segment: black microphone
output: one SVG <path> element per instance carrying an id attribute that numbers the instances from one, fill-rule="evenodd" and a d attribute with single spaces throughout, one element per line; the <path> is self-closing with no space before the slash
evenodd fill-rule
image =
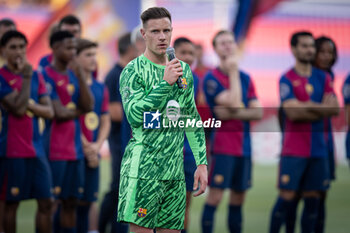
<path id="1" fill-rule="evenodd" d="M 166 53 L 168 57 L 168 60 L 170 61 L 174 59 L 175 59 L 175 52 L 174 48 L 170 47 L 169 46 L 166 50 Z M 182 76 L 178 77 L 177 81 L 176 81 L 178 88 L 182 89 L 183 88 L 182 81 L 182 77 L 180 77 Z"/>

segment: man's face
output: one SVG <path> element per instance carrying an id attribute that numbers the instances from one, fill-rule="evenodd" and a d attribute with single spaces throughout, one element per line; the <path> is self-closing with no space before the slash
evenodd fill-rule
<path id="1" fill-rule="evenodd" d="M 56 57 L 60 60 L 65 61 L 63 62 L 69 63 L 76 55 L 77 51 L 76 46 L 77 48 L 77 43 L 75 38 L 67 38 L 62 41 L 57 43 L 54 47 L 54 53 Z"/>
<path id="2" fill-rule="evenodd" d="M 2 48 L 2 53 L 5 58 L 6 59 L 8 64 L 12 66 L 17 67 L 25 62 L 26 51 L 26 47 L 27 45 L 24 39 L 20 38 L 13 38 L 8 41 L 8 43 L 3 47 Z"/>
<path id="3" fill-rule="evenodd" d="M 156 19 L 151 19 L 147 21 L 141 30 L 141 33 L 146 43 L 146 48 L 156 55 L 164 55 L 166 52 L 167 47 L 169 47 L 171 39 L 172 33 L 172 28 L 171 23 L 169 18 L 165 17 L 166 18 Z"/>
<path id="4" fill-rule="evenodd" d="M 327 70 L 331 68 L 333 60 L 335 59 L 334 54 L 334 45 L 329 41 L 327 41 L 323 43 L 322 44 L 319 51 L 318 52 L 315 59 L 316 66 L 317 66 L 322 69 Z"/>
<path id="5" fill-rule="evenodd" d="M 315 56 L 316 51 L 315 46 L 315 42 L 312 36 L 299 36 L 297 45 L 294 47 L 292 47 L 292 51 L 294 56 L 299 62 L 304 63 L 311 63 L 313 60 Z"/>
<path id="6" fill-rule="evenodd" d="M 8 31 L 12 30 L 16 30 L 16 29 L 15 25 L 5 26 L 6 25 L 1 25 L 0 28 L 0 38 Z"/>
<path id="7" fill-rule="evenodd" d="M 77 61 L 80 66 L 85 70 L 89 72 L 92 72 L 96 70 L 97 66 L 96 53 L 97 55 L 97 49 L 96 47 L 92 47 L 82 50 L 77 57 Z"/>
<path id="8" fill-rule="evenodd" d="M 234 39 L 233 35 L 232 35 L 228 33 L 226 33 L 219 35 L 216 39 L 216 41 L 214 49 L 217 54 L 220 58 L 220 59 L 224 59 L 230 55 L 234 54 L 236 52 L 237 46 Z"/>
<path id="9" fill-rule="evenodd" d="M 81 28 L 79 24 L 63 24 L 60 26 L 60 30 L 63 31 L 68 31 L 73 34 L 75 38 L 80 38 L 81 36 Z"/>
<path id="10" fill-rule="evenodd" d="M 195 59 L 195 49 L 193 44 L 191 43 L 186 42 L 182 43 L 178 46 L 177 46 L 175 50 L 176 56 L 179 59 L 185 62 L 191 66 L 193 63 Z"/>

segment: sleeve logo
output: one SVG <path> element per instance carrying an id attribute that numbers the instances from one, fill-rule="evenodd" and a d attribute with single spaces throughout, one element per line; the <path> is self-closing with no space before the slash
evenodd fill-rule
<path id="1" fill-rule="evenodd" d="M 147 209 L 141 208 L 139 208 L 137 214 L 138 212 L 138 216 L 141 217 L 145 217 L 147 214 Z"/>

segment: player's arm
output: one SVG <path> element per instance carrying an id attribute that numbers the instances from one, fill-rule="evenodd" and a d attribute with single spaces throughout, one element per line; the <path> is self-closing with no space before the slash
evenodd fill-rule
<path id="1" fill-rule="evenodd" d="M 206 151 L 205 136 L 203 128 L 190 128 L 186 127 L 185 130 L 186 135 L 196 162 L 197 168 L 194 177 L 194 185 L 193 189 L 195 190 L 199 187 L 200 189 L 193 196 L 198 196 L 205 192 L 208 181 Z M 193 79 L 191 71 L 188 65 L 186 63 L 185 72 L 185 77 L 189 77 L 192 83 L 189 88 L 188 92 L 189 92 L 186 96 L 186 100 L 187 112 L 191 117 L 197 121 L 201 120 L 200 116 L 197 110 L 194 98 L 194 94 Z"/>
<path id="2" fill-rule="evenodd" d="M 315 121 L 319 120 L 323 118 L 320 114 L 311 111 L 311 109 L 316 107 L 316 103 L 311 102 L 311 101 L 307 102 L 303 102 L 299 101 L 296 99 L 291 99 L 287 100 L 282 103 L 282 107 L 286 114 L 287 118 L 291 120 L 292 121 Z"/>
<path id="3" fill-rule="evenodd" d="M 86 113 L 92 111 L 94 106 L 94 100 L 91 92 L 86 82 L 86 80 L 83 75 L 82 68 L 78 65 L 74 63 L 72 64 L 71 65 L 72 69 L 78 80 L 79 86 L 79 93 L 78 108 L 82 113 Z"/>
<path id="4" fill-rule="evenodd" d="M 241 105 L 241 95 L 242 97 L 241 83 L 239 71 L 236 59 L 237 58 L 233 56 L 229 56 L 231 57 L 226 58 L 225 64 L 227 68 L 228 72 L 229 80 L 229 86 L 230 86 L 228 90 L 223 91 L 215 97 L 215 103 L 224 107 L 230 108 L 232 112 L 233 111 L 236 111 Z"/>
<path id="5" fill-rule="evenodd" d="M 129 123 L 133 127 L 138 127 L 142 126 L 143 122 L 143 113 L 154 110 L 159 109 L 166 105 L 166 98 L 177 78 L 182 75 L 182 72 L 177 72 L 177 70 L 174 66 L 175 61 L 179 61 L 176 58 L 167 64 L 165 71 L 164 78 L 169 76 L 174 79 L 174 83 L 170 84 L 165 80 L 162 80 L 160 83 L 148 90 L 147 91 L 141 76 L 136 72 L 133 63 L 125 67 L 121 75 L 120 82 L 120 91 L 122 98 L 123 107 Z M 169 64 L 172 64 L 171 68 Z M 175 75 L 179 75 L 175 78 Z"/>
<path id="6" fill-rule="evenodd" d="M 239 108 L 233 111 L 229 108 L 224 107 L 220 106 L 216 106 L 214 109 L 215 114 L 219 119 L 224 120 L 228 120 L 235 119 L 245 121 L 251 121 L 258 120 L 262 119 L 263 115 L 263 110 L 260 102 L 256 99 L 249 102 L 248 108 Z"/>
<path id="7" fill-rule="evenodd" d="M 109 94 L 109 109 L 110 117 L 113 122 L 121 122 L 123 118 L 123 109 L 121 101 L 121 98 L 119 90 L 119 83 L 117 77 L 107 77 L 105 83 L 106 87 L 108 88 Z M 108 75 L 113 75 L 111 74 L 110 74 Z"/>
<path id="8" fill-rule="evenodd" d="M 37 103 L 33 101 L 29 101 L 28 108 L 28 110 L 32 111 L 36 116 L 45 118 L 46 119 L 52 119 L 54 116 L 54 112 L 50 98 L 47 96 L 43 96 L 39 99 L 39 103 Z"/>
<path id="9" fill-rule="evenodd" d="M 26 112 L 28 106 L 28 102 L 30 95 L 30 91 L 32 75 L 33 75 L 32 67 L 29 63 L 25 63 L 21 71 L 23 78 L 21 91 L 19 93 L 15 91 L 14 91 L 7 95 L 2 99 L 2 103 L 3 103 L 6 109 L 7 109 L 13 114 L 17 116 L 23 116 Z"/>

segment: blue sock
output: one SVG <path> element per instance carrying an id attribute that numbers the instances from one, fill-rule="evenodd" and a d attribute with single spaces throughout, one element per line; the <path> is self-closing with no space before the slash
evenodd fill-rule
<path id="1" fill-rule="evenodd" d="M 286 233 L 294 233 L 295 226 L 297 215 L 298 204 L 300 199 L 298 198 L 294 200 L 293 200 L 290 206 L 288 213 L 286 213 Z"/>
<path id="2" fill-rule="evenodd" d="M 315 228 L 316 221 L 317 217 L 319 202 L 319 198 L 311 197 L 307 197 L 309 198 L 304 198 L 304 208 L 301 221 L 301 233 L 310 233 L 314 232 Z"/>
<path id="3" fill-rule="evenodd" d="M 61 232 L 64 233 L 77 233 L 76 230 L 75 226 L 74 228 L 66 228 L 62 227 L 61 230 L 62 228 Z"/>
<path id="4" fill-rule="evenodd" d="M 214 216 L 216 210 L 216 206 L 209 206 L 207 203 L 204 208 L 204 209 L 201 222 L 202 229 L 202 233 L 211 233 L 213 232 L 213 228 Z"/>
<path id="5" fill-rule="evenodd" d="M 282 225 L 285 221 L 286 213 L 288 213 L 289 210 L 291 205 L 293 204 L 293 201 L 289 201 L 285 200 L 280 197 L 279 196 L 272 211 L 270 225 L 269 233 L 279 233 Z"/>
<path id="6" fill-rule="evenodd" d="M 90 204 L 88 205 L 78 205 L 77 210 L 77 218 L 76 227 L 77 233 L 84 233 L 88 232 L 89 220 L 89 214 Z"/>
<path id="7" fill-rule="evenodd" d="M 53 222 L 53 233 L 61 233 L 60 220 L 61 208 L 61 204 L 58 204 L 57 209 L 54 215 Z"/>
<path id="8" fill-rule="evenodd" d="M 181 230 L 181 233 L 187 233 L 187 230 Z"/>
<path id="9" fill-rule="evenodd" d="M 237 205 L 230 205 L 229 208 L 228 222 L 230 233 L 241 233 L 242 227 L 242 207 L 241 205 L 235 206 Z"/>
<path id="10" fill-rule="evenodd" d="M 326 207 L 325 198 L 321 198 L 323 199 L 320 199 L 318 211 L 318 216 L 316 221 L 315 232 L 316 233 L 323 233 L 324 231 L 325 222 L 326 216 Z"/>

